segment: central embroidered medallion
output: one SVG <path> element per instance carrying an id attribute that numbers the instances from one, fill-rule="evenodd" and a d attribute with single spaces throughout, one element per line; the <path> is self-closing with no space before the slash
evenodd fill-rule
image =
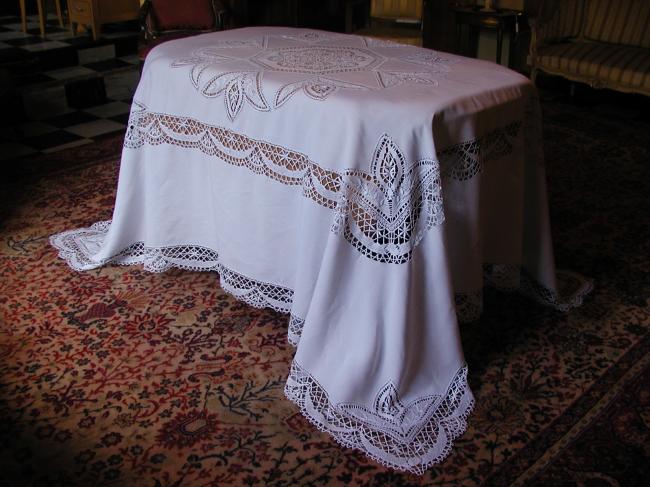
<path id="1" fill-rule="evenodd" d="M 359 48 L 351 47 L 325 46 L 311 46 L 309 47 L 292 47 L 273 49 L 263 51 L 252 57 L 251 61 L 266 69 L 277 71 L 283 71 L 318 75 L 368 70 L 380 64 L 384 59 L 371 51 Z"/>

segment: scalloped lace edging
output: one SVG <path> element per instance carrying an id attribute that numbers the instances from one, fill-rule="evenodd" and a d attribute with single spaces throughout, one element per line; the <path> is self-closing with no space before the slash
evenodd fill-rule
<path id="1" fill-rule="evenodd" d="M 557 291 L 544 286 L 531 276 L 527 270 L 518 265 L 486 264 L 484 268 L 484 283 L 499 290 L 509 292 L 516 291 L 540 303 L 562 312 L 566 312 L 581 305 L 585 297 L 593 291 L 594 284 L 593 280 L 571 271 L 561 270 L 556 270 Z"/>
<path id="2" fill-rule="evenodd" d="M 389 381 L 377 395 L 372 409 L 356 404 L 332 404 L 327 393 L 313 377 L 294 361 L 285 388 L 285 394 L 317 428 L 330 434 L 342 445 L 360 450 L 381 464 L 397 469 L 422 474 L 432 465 L 441 461 L 451 452 L 453 441 L 467 429 L 467 419 L 475 402 L 467 382 L 467 366 L 463 366 L 455 375 L 444 395 L 429 395 L 405 404 L 399 398 L 396 387 Z M 281 312 L 289 313 L 294 292 L 288 288 L 254 280 L 225 267 L 218 261 L 218 252 L 204 247 L 187 245 L 156 248 L 147 247 L 141 242 L 133 244 L 112 257 L 96 261 L 90 256 L 99 249 L 110 225 L 110 220 L 85 228 L 63 232 L 50 237 L 50 242 L 58 251 L 60 256 L 75 270 L 82 271 L 100 267 L 109 263 L 124 265 L 142 264 L 147 271 L 162 272 L 174 267 L 189 270 L 212 270 L 219 273 L 222 288 L 237 298 L 255 307 L 269 307 Z M 302 318 L 290 314 L 288 341 L 297 347 L 304 323 Z"/>
<path id="3" fill-rule="evenodd" d="M 567 312 L 574 308 L 581 306 L 586 296 L 590 294 L 594 286 L 593 280 L 571 271 L 556 270 L 557 292 L 542 285 L 520 266 L 514 265 L 484 264 L 484 287 L 490 287 L 505 292 L 517 292 L 536 301 L 541 304 L 561 312 Z M 478 320 L 481 316 L 483 311 L 483 288 L 471 291 L 456 292 L 454 296 L 456 311 L 459 322 L 466 323 Z"/>
<path id="4" fill-rule="evenodd" d="M 462 366 L 454 376 L 445 394 L 425 396 L 405 404 L 400 400 L 394 385 L 390 381 L 378 393 L 372 409 L 355 404 L 343 403 L 333 404 L 325 388 L 294 360 L 285 387 L 285 396 L 297 405 L 305 417 L 320 430 L 329 434 L 341 445 L 359 450 L 381 464 L 399 470 L 422 474 L 431 466 L 444 460 L 452 450 L 454 440 L 462 435 L 467 428 L 467 419 L 474 406 L 474 399 L 467 382 L 467 365 Z"/>
<path id="5" fill-rule="evenodd" d="M 66 261 L 70 267 L 78 271 L 94 269 L 110 263 L 120 265 L 143 265 L 145 270 L 158 273 L 174 268 L 196 271 L 216 271 L 219 275 L 221 288 L 236 298 L 256 308 L 270 308 L 283 313 L 290 313 L 294 290 L 282 286 L 253 279 L 236 272 L 220 263 L 218 252 L 206 247 L 194 245 L 184 245 L 160 247 L 146 247 L 143 242 L 137 242 L 111 257 L 100 260 L 93 260 L 90 256 L 100 248 L 111 222 L 103 221 L 89 227 L 64 232 L 50 236 L 50 244 L 58 250 L 60 258 Z"/>

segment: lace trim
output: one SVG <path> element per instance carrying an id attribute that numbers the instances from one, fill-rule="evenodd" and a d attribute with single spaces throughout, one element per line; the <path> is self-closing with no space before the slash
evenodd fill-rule
<path id="1" fill-rule="evenodd" d="M 496 160 L 511 154 L 522 127 L 522 121 L 516 121 L 505 126 L 494 130 L 485 135 L 469 141 L 454 145 L 442 151 L 438 156 L 440 161 L 442 177 L 463 181 L 471 179 L 483 171 L 486 161 Z"/>
<path id="2" fill-rule="evenodd" d="M 366 257 L 381 262 L 404 263 L 410 260 L 412 251 L 419 243 L 428 229 L 444 221 L 438 164 L 434 159 L 423 159 L 408 167 L 403 153 L 386 134 L 381 137 L 371 163 L 371 174 L 356 170 L 348 170 L 340 174 L 323 168 L 311 161 L 304 155 L 279 146 L 251 139 L 226 129 L 207 125 L 192 119 L 148 112 L 144 106 L 138 103 L 139 110 L 133 110 L 125 140 L 125 147 L 138 148 L 147 143 L 154 145 L 165 143 L 187 148 L 196 148 L 229 164 L 244 167 L 257 174 L 261 174 L 288 186 L 301 186 L 305 196 L 326 207 L 336 210 L 332 231 L 342 236 Z"/>
<path id="3" fill-rule="evenodd" d="M 510 292 L 517 291 L 526 296 L 533 299 L 541 304 L 548 306 L 562 312 L 566 312 L 581 305 L 584 299 L 593 289 L 593 281 L 573 272 L 561 270 L 556 271 L 556 280 L 558 284 L 558 291 L 556 292 L 544 286 L 534 279 L 525 269 L 518 265 L 484 264 L 484 283 L 502 291 Z"/>
<path id="4" fill-rule="evenodd" d="M 439 462 L 449 454 L 454 439 L 461 435 L 467 427 L 466 420 L 473 407 L 473 399 L 467 383 L 467 368 L 463 367 L 455 376 L 445 394 L 425 396 L 407 404 L 401 403 L 394 385 L 390 382 L 378 393 L 372 410 L 356 404 L 331 404 L 328 393 L 294 360 L 285 389 L 286 396 L 299 406 L 304 415 L 321 430 L 329 433 L 342 445 L 358 449 L 382 464 L 420 474 L 433 464 Z M 213 270 L 219 273 L 222 288 L 236 297 L 255 307 L 269 307 L 281 312 L 289 312 L 294 292 L 289 288 L 255 280 L 219 264 L 217 252 L 204 247 L 187 245 L 158 248 L 147 247 L 140 241 L 110 258 L 94 262 L 88 254 L 102 243 L 110 224 L 106 220 L 89 228 L 64 232 L 51 237 L 50 242 L 59 251 L 59 255 L 74 269 L 81 271 L 102 266 L 110 262 L 121 265 L 143 264 L 145 269 L 154 272 L 161 272 L 174 267 L 192 270 Z M 291 315 L 289 326 L 289 341 L 296 346 L 304 324 L 304 319 Z"/>
<path id="5" fill-rule="evenodd" d="M 288 342 L 297 348 L 306 320 L 291 313 L 293 292 L 290 288 L 253 279 L 238 273 L 220 264 L 218 252 L 202 246 L 187 245 L 157 248 L 147 247 L 141 242 L 133 244 L 112 257 L 98 261 L 89 258 L 101 247 L 111 221 L 97 222 L 89 228 L 68 231 L 52 236 L 49 241 L 59 252 L 59 256 L 77 271 L 89 270 L 111 263 L 122 265 L 142 264 L 145 270 L 152 272 L 164 272 L 172 268 L 178 268 L 195 271 L 214 271 L 219 274 L 221 287 L 238 299 L 258 308 L 270 308 L 283 313 L 290 313 L 288 332 Z M 484 284 L 505 292 L 518 292 L 542 304 L 563 312 L 580 306 L 585 298 L 593 289 L 593 281 L 571 272 L 560 270 L 556 272 L 559 292 L 555 292 L 541 285 L 519 266 L 509 265 L 484 264 Z M 454 293 L 456 312 L 459 323 L 467 323 L 479 319 L 483 310 L 483 289 Z"/>
<path id="6" fill-rule="evenodd" d="M 380 139 L 371 162 L 371 173 L 355 170 L 347 170 L 341 173 L 323 168 L 302 154 L 280 146 L 250 138 L 227 129 L 206 124 L 191 118 L 151 112 L 139 102 L 134 103 L 124 143 L 125 148 L 138 149 L 146 144 L 155 145 L 167 144 L 200 151 L 233 166 L 239 166 L 288 186 L 300 186 L 304 195 L 320 205 L 337 211 L 331 231 L 342 236 L 366 257 L 380 262 L 403 263 L 410 261 L 412 251 L 418 244 L 427 230 L 445 221 L 440 191 L 441 185 L 438 162 L 433 159 L 423 159 L 408 167 L 403 153 L 386 133 Z M 505 156 L 513 150 L 513 139 L 521 128 L 521 122 L 514 122 L 476 139 L 449 147 L 443 151 L 441 156 L 443 176 L 463 180 L 468 179 L 480 172 L 487 160 Z"/>
<path id="7" fill-rule="evenodd" d="M 362 38 L 364 42 L 367 47 L 377 47 L 382 48 L 380 47 L 397 48 L 408 48 L 413 47 L 408 45 L 385 39 L 371 37 L 367 36 L 363 36 Z"/>
<path id="8" fill-rule="evenodd" d="M 196 271 L 214 271 L 219 274 L 221 287 L 238 299 L 258 308 L 268 307 L 280 312 L 286 313 L 290 312 L 294 292 L 289 288 L 252 279 L 227 268 L 219 262 L 218 252 L 205 247 L 193 245 L 184 245 L 164 247 L 146 247 L 143 242 L 138 242 L 128 247 L 112 257 L 97 261 L 92 260 L 90 256 L 100 249 L 111 222 L 105 221 L 96 223 L 89 228 L 67 231 L 50 237 L 50 244 L 59 251 L 59 256 L 67 262 L 70 267 L 78 271 L 84 271 L 100 267 L 110 263 L 121 265 L 143 265 L 145 270 L 158 273 L 174 268 Z"/>
<path id="9" fill-rule="evenodd" d="M 309 79 L 283 85 L 277 92 L 275 96 L 274 107 L 278 108 L 288 101 L 295 93 L 302 90 L 305 95 L 317 101 L 322 101 L 341 89 L 360 90 L 368 90 L 363 86 L 318 76 L 314 78 Z"/>
<path id="10" fill-rule="evenodd" d="M 305 321 L 305 320 L 296 316 L 291 314 L 289 321 L 288 330 L 288 342 L 295 347 L 297 347 L 301 336 Z"/>
<path id="11" fill-rule="evenodd" d="M 285 388 L 285 395 L 300 408 L 302 414 L 319 429 L 330 434 L 343 446 L 358 449 L 381 464 L 397 469 L 422 474 L 433 464 L 441 462 L 451 451 L 454 440 L 463 434 L 467 427 L 467 418 L 475 404 L 467 382 L 467 366 L 462 367 L 453 378 L 445 394 L 425 396 L 406 404 L 400 400 L 396 388 L 391 382 L 387 383 L 377 395 L 372 410 L 356 404 L 343 403 L 333 404 L 326 390 L 307 371 L 294 360 Z"/>
<path id="12" fill-rule="evenodd" d="M 282 35 L 281 38 L 297 41 L 304 42 L 308 44 L 312 44 L 326 42 L 343 38 L 347 38 L 348 36 L 344 34 L 332 33 L 328 33 L 320 31 L 308 31 L 300 34 L 290 35 Z"/>

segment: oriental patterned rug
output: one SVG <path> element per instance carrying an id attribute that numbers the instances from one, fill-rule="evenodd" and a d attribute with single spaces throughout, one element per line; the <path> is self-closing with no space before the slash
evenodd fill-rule
<path id="1" fill-rule="evenodd" d="M 48 244 L 50 234 L 111 218 L 121 141 L 116 137 L 63 153 L 14 162 L 14 170 L 0 185 L 0 485 L 15 486 L 309 486 L 313 485 L 394 486 L 438 485 L 641 486 L 650 476 L 650 281 L 650 162 L 649 124 L 548 100 L 544 102 L 549 191 L 558 265 L 595 278 L 596 288 L 583 306 L 567 315 L 553 312 L 518 296 L 489 292 L 483 318 L 461 329 L 477 406 L 466 431 L 447 460 L 420 477 L 387 470 L 358 452 L 345 449 L 306 422 L 282 392 L 293 350 L 287 342 L 287 318 L 276 312 L 251 308 L 221 291 L 215 274 L 177 271 L 151 275 L 138 267 L 108 267 L 85 273 L 72 272 Z"/>

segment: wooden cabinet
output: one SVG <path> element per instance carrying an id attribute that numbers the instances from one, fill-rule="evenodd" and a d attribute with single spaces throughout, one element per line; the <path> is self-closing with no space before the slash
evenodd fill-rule
<path id="1" fill-rule="evenodd" d="M 68 0 L 68 8 L 71 27 L 73 34 L 76 33 L 78 25 L 83 25 L 92 29 L 93 37 L 96 40 L 100 37 L 102 25 L 108 23 L 132 20 L 138 19 L 139 14 L 140 4 L 139 0 Z"/>
<path id="2" fill-rule="evenodd" d="M 458 52 L 458 47 L 456 44 L 456 27 L 454 9 L 458 7 L 474 5 L 477 4 L 477 0 L 423 0 L 423 46 L 426 47 L 448 52 Z"/>

